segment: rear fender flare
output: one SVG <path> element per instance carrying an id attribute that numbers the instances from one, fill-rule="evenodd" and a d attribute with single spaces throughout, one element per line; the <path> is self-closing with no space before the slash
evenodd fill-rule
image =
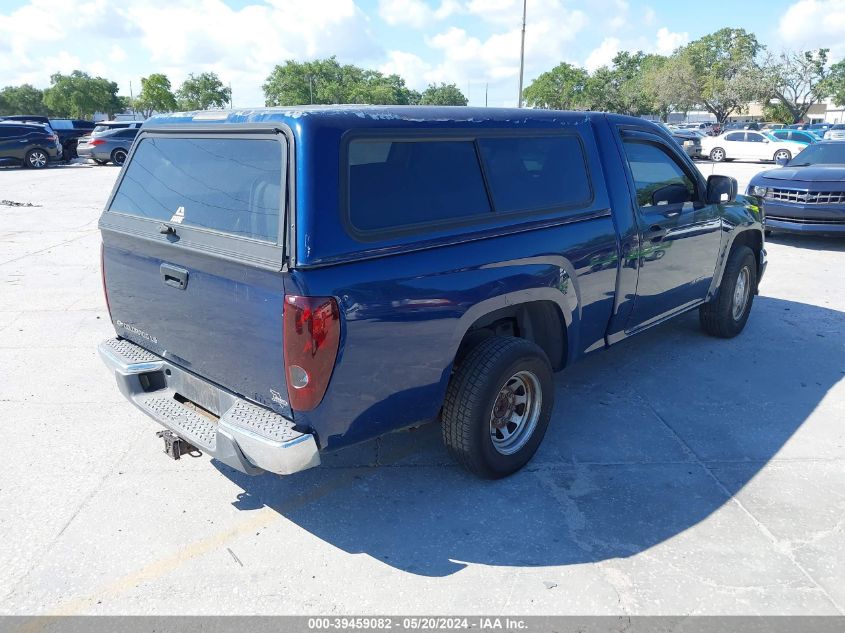
<path id="1" fill-rule="evenodd" d="M 538 301 L 550 301 L 558 307 L 563 319 L 565 328 L 563 334 L 566 338 L 567 358 L 563 360 L 565 365 L 569 365 L 577 354 L 580 319 L 580 305 L 579 294 L 572 277 L 563 272 L 560 287 L 527 288 L 492 297 L 475 304 L 462 315 L 456 328 L 451 343 L 450 357 L 454 360 L 462 341 L 473 324 L 484 316 L 500 309 Z M 447 372 L 451 371 L 451 362 Z"/>

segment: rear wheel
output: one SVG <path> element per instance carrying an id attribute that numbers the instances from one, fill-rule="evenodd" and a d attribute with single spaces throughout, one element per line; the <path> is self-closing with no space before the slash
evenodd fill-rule
<path id="1" fill-rule="evenodd" d="M 547 429 L 553 405 L 554 396 L 551 366 L 546 355 L 536 344 L 521 338 L 492 336 L 482 341 L 464 357 L 449 383 L 442 413 L 442 433 L 444 442 L 451 455 L 465 468 L 478 476 L 493 479 L 507 476 L 522 468 L 535 453 Z"/>
<path id="2" fill-rule="evenodd" d="M 791 160 L 792 156 L 791 152 L 785 149 L 781 149 L 776 151 L 773 158 L 774 161 L 783 160 Z"/>
<path id="3" fill-rule="evenodd" d="M 700 321 L 703 330 L 710 335 L 725 338 L 733 338 L 742 331 L 748 319 L 757 285 L 757 272 L 755 255 L 749 247 L 741 245 L 734 248 L 730 254 L 716 298 L 700 307 L 699 311 Z"/>
<path id="4" fill-rule="evenodd" d="M 724 149 L 720 147 L 716 147 L 711 150 L 709 156 L 712 161 L 717 162 L 721 162 L 725 160 L 726 156 Z"/>
<path id="5" fill-rule="evenodd" d="M 114 164 L 118 166 L 122 166 L 125 162 L 127 155 L 127 151 L 121 148 L 118 148 L 113 151 L 111 155 L 111 159 Z"/>
<path id="6" fill-rule="evenodd" d="M 36 169 L 41 169 L 46 167 L 49 162 L 49 158 L 46 152 L 40 149 L 32 149 L 25 155 L 24 164 L 25 167 Z"/>

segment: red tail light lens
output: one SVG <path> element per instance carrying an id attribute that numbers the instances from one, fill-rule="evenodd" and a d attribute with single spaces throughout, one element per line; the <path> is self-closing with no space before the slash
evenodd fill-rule
<path id="1" fill-rule="evenodd" d="M 338 350 L 340 337 L 340 321 L 338 304 L 333 297 L 311 297 L 286 295 L 284 305 L 283 327 L 284 345 L 284 359 L 289 398 L 292 409 L 300 411 L 312 410 L 321 402 L 332 374 Z"/>
<path id="2" fill-rule="evenodd" d="M 101 277 L 103 292 L 107 308 L 111 319 L 111 312 L 108 294 L 105 277 L 104 250 L 104 244 L 101 243 L 100 261 L 101 267 Z"/>
<path id="3" fill-rule="evenodd" d="M 103 145 L 106 141 L 105 141 L 101 139 L 94 139 L 90 141 L 89 140 L 89 144 L 93 146 Z"/>

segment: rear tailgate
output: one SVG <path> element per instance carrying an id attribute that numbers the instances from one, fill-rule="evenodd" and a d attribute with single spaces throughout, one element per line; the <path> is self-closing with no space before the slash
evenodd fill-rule
<path id="1" fill-rule="evenodd" d="M 155 129 L 141 133 L 102 217 L 104 283 L 112 320 L 119 335 L 161 356 L 244 397 L 289 416 L 282 344 L 284 225 L 289 140 L 280 129 L 228 126 L 225 130 Z"/>

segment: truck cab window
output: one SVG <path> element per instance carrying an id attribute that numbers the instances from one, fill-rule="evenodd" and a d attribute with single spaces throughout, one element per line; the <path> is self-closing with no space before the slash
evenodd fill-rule
<path id="1" fill-rule="evenodd" d="M 638 206 L 642 209 L 657 206 L 680 204 L 696 200 L 696 185 L 676 159 L 654 143 L 630 140 L 625 140 L 624 145 L 627 158 L 635 183 Z"/>

